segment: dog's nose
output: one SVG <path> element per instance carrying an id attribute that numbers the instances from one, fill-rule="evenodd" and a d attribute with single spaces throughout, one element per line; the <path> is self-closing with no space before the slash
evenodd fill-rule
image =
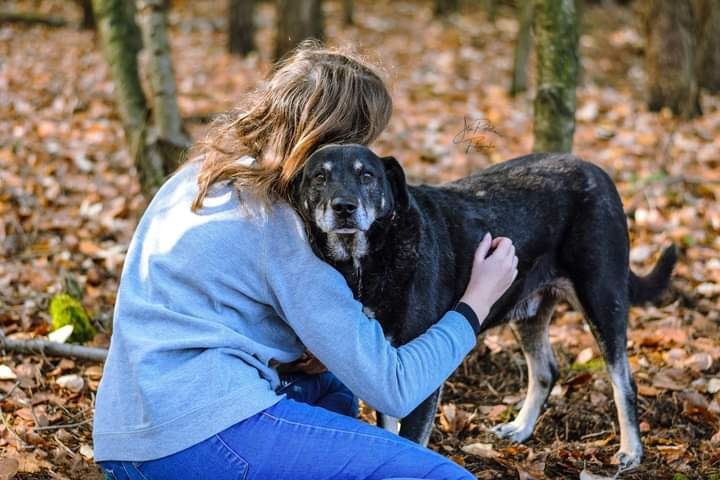
<path id="1" fill-rule="evenodd" d="M 334 212 L 339 215 L 350 215 L 354 213 L 357 208 L 357 203 L 351 199 L 347 198 L 336 198 L 331 201 L 331 206 Z"/>

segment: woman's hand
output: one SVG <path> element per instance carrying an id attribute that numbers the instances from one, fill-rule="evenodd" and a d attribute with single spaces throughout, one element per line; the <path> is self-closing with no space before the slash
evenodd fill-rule
<path id="1" fill-rule="evenodd" d="M 483 238 L 475 253 L 471 276 L 464 294 L 460 301 L 470 306 L 477 316 L 481 324 L 489 312 L 491 307 L 510 286 L 517 275 L 517 269 L 518 259 L 515 254 L 515 249 L 510 239 L 503 237 L 493 239 L 488 232 Z"/>
<path id="2" fill-rule="evenodd" d="M 311 352 L 307 351 L 297 360 L 288 364 L 280 364 L 278 367 L 278 372 L 282 374 L 299 373 L 303 373 L 311 375 L 321 374 L 327 371 L 327 369 Z"/>

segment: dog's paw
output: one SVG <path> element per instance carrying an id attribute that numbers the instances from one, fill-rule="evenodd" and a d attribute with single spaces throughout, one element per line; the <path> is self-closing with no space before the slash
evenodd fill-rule
<path id="1" fill-rule="evenodd" d="M 518 424 L 514 422 L 511 422 L 500 424 L 492 428 L 491 432 L 499 438 L 506 439 L 516 442 L 521 443 L 529 439 L 532 434 L 532 427 L 530 426 Z"/>
<path id="2" fill-rule="evenodd" d="M 642 450 L 635 452 L 629 452 L 619 451 L 615 454 L 615 458 L 618 463 L 619 471 L 622 472 L 633 469 L 639 466 L 641 462 L 642 458 Z"/>

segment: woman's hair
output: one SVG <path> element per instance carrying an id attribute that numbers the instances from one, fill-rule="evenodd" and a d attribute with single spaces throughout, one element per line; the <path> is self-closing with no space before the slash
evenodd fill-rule
<path id="1" fill-rule="evenodd" d="M 248 109 L 232 111 L 215 120 L 206 138 L 199 144 L 203 157 L 198 179 L 199 191 L 193 203 L 193 210 L 199 209 L 211 186 L 222 181 L 231 181 L 239 188 L 252 190 L 260 199 L 267 202 L 279 198 L 288 199 L 290 184 L 311 153 L 322 145 L 333 143 L 356 143 L 368 145 L 378 137 L 389 121 L 392 110 L 392 100 L 383 80 L 371 66 L 353 54 L 320 47 L 318 43 L 304 42 L 290 55 L 276 65 L 265 85 L 250 97 Z M 237 161 L 244 156 L 254 157 L 255 162 L 251 164 Z"/>

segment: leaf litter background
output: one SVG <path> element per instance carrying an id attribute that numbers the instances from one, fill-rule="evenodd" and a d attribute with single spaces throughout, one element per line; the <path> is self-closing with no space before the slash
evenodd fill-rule
<path id="1" fill-rule="evenodd" d="M 683 251 L 671 291 L 660 306 L 632 309 L 628 350 L 640 393 L 638 405 L 646 452 L 643 467 L 621 478 L 720 478 L 720 347 L 718 299 L 720 295 L 720 97 L 703 95 L 704 117 L 682 122 L 665 113 L 649 113 L 644 104 L 643 41 L 636 12 L 611 4 L 586 8 L 581 39 L 582 76 L 579 88 L 575 153 L 604 167 L 614 178 L 623 197 L 632 238 L 631 262 L 635 271 L 646 272 L 663 245 L 673 240 Z M 91 344 L 107 346 L 114 298 L 126 249 L 143 204 L 112 98 L 113 87 L 93 32 L 2 24 L 0 36 L 0 329 L 19 339 L 48 334 L 47 302 L 68 276 L 84 287 L 84 302 L 101 331 Z M 374 148 L 398 157 L 414 181 L 443 182 L 529 151 L 532 146 L 532 92 L 514 99 L 507 96 L 516 26 L 512 10 L 502 6 L 494 25 L 478 7 L 443 21 L 433 19 L 429 2 L 358 1 L 356 27 L 341 27 L 340 2 L 326 1 L 327 33 L 331 44 L 351 44 L 383 68 L 396 103 L 391 124 Z M 577 478 L 583 469 L 612 475 L 611 459 L 619 440 L 611 390 L 591 334 L 578 314 L 563 308 L 556 315 L 550 334 L 563 373 L 531 440 L 525 446 L 495 439 L 486 429 L 513 416 L 524 396 L 526 372 L 521 353 L 508 327 L 491 331 L 448 383 L 430 446 L 473 471 L 480 478 Z M 93 479 L 101 476 L 92 462 L 91 426 L 94 395 L 103 369 L 95 363 L 8 353 L 0 357 L 0 477 Z M 224 1 L 175 1 L 171 15 L 173 57 L 181 108 L 195 139 L 207 128 L 201 120 L 237 104 L 268 72 L 273 32 L 273 7 L 262 2 L 257 13 L 259 54 L 242 59 L 225 54 Z M 72 3 L 56 0 L 10 0 L 3 9 L 39 11 L 79 21 L 80 13 Z M 464 143 L 459 135 L 467 121 L 475 130 Z"/>

